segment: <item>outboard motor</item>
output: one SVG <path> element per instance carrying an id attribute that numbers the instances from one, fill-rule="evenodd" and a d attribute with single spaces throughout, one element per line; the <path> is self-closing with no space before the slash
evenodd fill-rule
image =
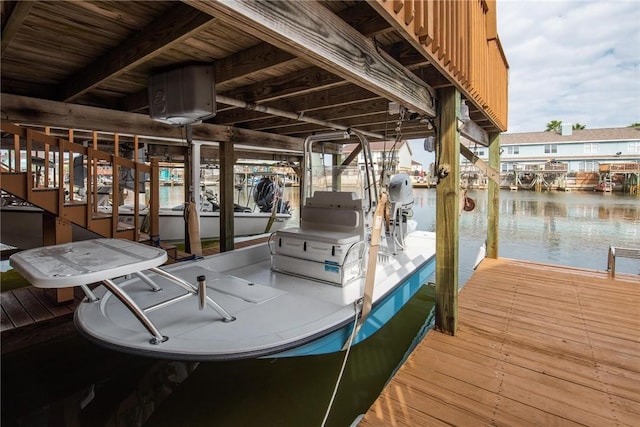
<path id="1" fill-rule="evenodd" d="M 408 174 L 402 173 L 391 176 L 388 188 L 388 198 L 391 205 L 390 232 L 392 239 L 393 252 L 396 253 L 398 244 L 401 249 L 404 245 L 404 237 L 407 232 L 407 211 L 414 205 L 414 199 L 412 183 L 411 179 Z"/>
<path id="2" fill-rule="evenodd" d="M 276 186 L 274 182 L 268 177 L 262 177 L 256 186 L 254 190 L 254 200 L 261 212 L 271 212 L 273 207 L 274 197 L 275 199 Z"/>
<path id="3" fill-rule="evenodd" d="M 391 204 L 401 207 L 403 209 L 407 209 L 413 206 L 414 200 L 412 182 L 408 174 L 402 173 L 391 176 L 388 189 L 389 200 Z"/>

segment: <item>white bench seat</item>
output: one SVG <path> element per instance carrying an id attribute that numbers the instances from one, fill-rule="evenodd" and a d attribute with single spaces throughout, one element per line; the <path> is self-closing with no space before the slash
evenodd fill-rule
<path id="1" fill-rule="evenodd" d="M 343 285 L 359 276 L 361 258 L 364 252 L 364 230 L 362 202 L 353 192 L 316 192 L 313 197 L 308 199 L 301 212 L 301 227 L 279 230 L 270 238 L 270 246 L 272 254 L 272 269 L 279 271 L 330 282 L 334 284 Z"/>

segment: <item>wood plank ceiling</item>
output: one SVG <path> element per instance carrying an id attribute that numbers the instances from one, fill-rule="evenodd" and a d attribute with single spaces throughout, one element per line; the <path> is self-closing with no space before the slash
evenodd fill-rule
<path id="1" fill-rule="evenodd" d="M 400 115 L 397 111 L 390 113 L 389 102 L 398 100 L 407 107 L 400 129 L 402 139 L 423 138 L 432 133 L 425 116 L 434 116 L 435 89 L 452 85 L 365 1 L 291 2 L 262 3 L 273 14 L 286 13 L 304 29 L 300 34 L 279 36 L 276 31 L 261 31 L 249 22 L 246 10 L 257 2 L 92 1 L 57 1 L 2 1 L 1 81 L 3 118 L 44 125 L 107 130 L 119 123 L 123 131 L 155 136 L 176 136 L 166 125 L 149 126 L 139 116 L 148 114 L 147 84 L 149 77 L 161 71 L 193 63 L 213 63 L 215 68 L 215 90 L 220 97 L 268 107 L 274 111 L 284 111 L 395 139 Z M 194 139 L 230 140 L 235 143 L 292 149 L 300 139 L 316 132 L 328 131 L 331 127 L 224 104 L 218 100 L 216 116 L 194 128 Z M 340 65 L 339 58 L 324 58 L 319 48 L 324 40 L 349 50 L 357 47 L 368 55 L 353 58 L 354 63 L 373 60 L 364 69 L 385 68 L 381 73 L 360 73 L 356 66 Z M 490 133 L 498 131 L 481 111 L 471 111 L 472 119 Z M 105 111 L 93 117 L 82 106 L 92 106 L 111 111 L 115 115 L 108 120 Z M 305 46 L 305 34 L 325 39 Z M 271 17 L 261 17 L 265 26 Z M 375 79 L 388 80 L 384 85 Z"/>

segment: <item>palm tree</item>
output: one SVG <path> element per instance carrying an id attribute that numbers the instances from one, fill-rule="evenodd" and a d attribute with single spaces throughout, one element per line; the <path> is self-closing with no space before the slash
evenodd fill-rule
<path id="1" fill-rule="evenodd" d="M 633 123 L 628 127 L 636 128 L 640 128 L 640 123 Z"/>
<path id="2" fill-rule="evenodd" d="M 577 123 L 573 125 L 572 129 L 575 130 L 581 130 L 586 128 L 586 125 L 583 125 L 579 123 Z"/>
<path id="3" fill-rule="evenodd" d="M 553 120 L 547 124 L 546 127 L 545 131 L 549 132 L 550 131 L 554 131 L 558 132 L 561 130 L 562 122 L 563 121 Z"/>

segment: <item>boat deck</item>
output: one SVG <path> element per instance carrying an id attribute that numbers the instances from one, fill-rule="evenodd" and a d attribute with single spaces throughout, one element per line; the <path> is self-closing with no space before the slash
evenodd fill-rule
<path id="1" fill-rule="evenodd" d="M 75 309 L 85 296 L 79 287 L 74 288 L 74 300 L 63 304 L 54 303 L 55 298 L 46 293 L 55 291 L 30 286 L 0 293 L 0 316 L 1 350 L 2 354 L 10 352 L 61 335 L 75 331 L 72 321 Z M 267 241 L 268 236 L 261 236 L 255 239 L 245 239 L 235 244 L 236 248 L 254 245 Z M 187 253 L 177 252 L 172 245 L 169 249 L 169 254 L 176 253 L 178 259 L 190 257 Z M 203 256 L 211 255 L 219 252 L 219 247 L 214 247 L 203 250 Z M 170 256 L 169 263 L 174 262 Z M 174 260 L 177 257 L 172 255 Z"/>
<path id="2" fill-rule="evenodd" d="M 613 279 L 603 272 L 501 259 L 485 259 L 460 293 L 458 333 L 454 337 L 431 330 L 410 356 L 363 418 L 358 426 L 505 425 L 638 425 L 640 418 L 640 276 L 618 275 Z"/>

